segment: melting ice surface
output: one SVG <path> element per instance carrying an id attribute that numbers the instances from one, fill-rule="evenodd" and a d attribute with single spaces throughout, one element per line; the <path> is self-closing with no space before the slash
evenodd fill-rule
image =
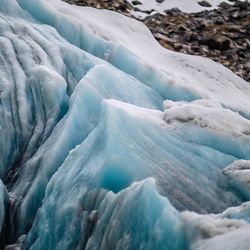
<path id="1" fill-rule="evenodd" d="M 8 245 L 8 249 L 146 249 L 166 249 L 173 250 L 196 249 L 248 249 L 250 242 L 250 185 L 250 85 L 221 65 L 204 58 L 184 55 L 168 51 L 159 46 L 143 24 L 112 12 L 72 6 L 58 0 L 0 0 L 0 179 L 0 248 Z"/>

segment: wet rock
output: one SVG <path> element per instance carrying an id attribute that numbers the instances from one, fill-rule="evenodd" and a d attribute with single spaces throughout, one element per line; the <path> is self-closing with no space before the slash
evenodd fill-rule
<path id="1" fill-rule="evenodd" d="M 135 5 L 139 5 L 143 4 L 139 1 L 135 0 L 136 1 L 132 1 L 132 4 Z"/>
<path id="2" fill-rule="evenodd" d="M 176 15 L 176 13 L 181 13 L 181 10 L 180 9 L 176 7 L 177 8 L 173 8 L 169 10 L 164 10 L 165 13 L 169 15 Z"/>
<path id="3" fill-rule="evenodd" d="M 204 7 L 212 7 L 212 5 L 207 1 L 203 0 L 203 1 L 198 2 L 198 4 Z"/>

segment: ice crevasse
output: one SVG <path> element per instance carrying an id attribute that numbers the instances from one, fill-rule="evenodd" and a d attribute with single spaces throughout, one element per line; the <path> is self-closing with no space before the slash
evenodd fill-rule
<path id="1" fill-rule="evenodd" d="M 171 52 L 159 46 L 143 24 L 122 15 L 104 10 L 77 7 L 58 0 L 0 0 L 0 206 L 0 248 L 12 249 L 167 249 L 172 250 L 197 249 L 201 250 L 214 249 L 248 249 L 250 242 L 250 185 L 250 85 L 224 67 L 208 59 Z"/>

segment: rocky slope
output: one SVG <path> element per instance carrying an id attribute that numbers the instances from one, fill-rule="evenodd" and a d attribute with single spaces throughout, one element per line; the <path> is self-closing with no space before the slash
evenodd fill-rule
<path id="1" fill-rule="evenodd" d="M 168 49 L 188 54 L 205 56 L 223 64 L 245 80 L 250 81 L 250 3 L 237 1 L 232 5 L 222 2 L 218 9 L 207 11 L 207 10 L 197 13 L 184 13 L 176 9 L 166 10 L 164 15 L 157 13 L 146 17 L 142 21 L 151 31 L 160 44 Z M 96 1 L 90 0 L 64 0 L 70 3 L 86 6 L 91 6 L 97 8 L 104 8 L 119 12 L 132 17 L 137 18 L 132 14 L 136 11 L 140 11 L 140 1 L 132 1 L 133 5 L 126 1 L 116 0 L 100 0 Z M 147 13 L 153 12 L 153 10 Z"/>

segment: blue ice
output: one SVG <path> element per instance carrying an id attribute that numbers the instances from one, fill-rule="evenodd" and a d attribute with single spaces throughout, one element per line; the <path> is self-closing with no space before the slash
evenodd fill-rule
<path id="1" fill-rule="evenodd" d="M 142 60 L 121 44 L 106 40 L 84 29 L 71 20 L 55 14 L 44 0 L 0 0 L 0 178 L 4 181 L 0 183 L 0 247 L 18 242 L 25 249 L 120 249 L 156 249 L 187 250 L 203 231 L 190 218 L 190 225 L 186 225 L 181 212 L 188 210 L 196 214 L 216 213 L 219 215 L 205 215 L 234 223 L 243 223 L 247 228 L 249 223 L 249 206 L 240 189 L 233 186 L 223 172 L 226 166 L 241 159 L 250 160 L 250 144 L 248 130 L 244 131 L 247 118 L 238 126 L 244 133 L 221 133 L 205 126 L 201 127 L 194 122 L 179 120 L 175 123 L 169 125 L 165 118 L 164 103 L 166 99 L 188 103 L 202 97 L 198 92 L 183 86 L 173 84 L 164 72 L 145 64 Z M 234 206 L 239 206 L 243 203 L 242 207 L 230 210 L 225 209 Z M 244 186 L 241 178 L 237 186 Z M 211 238 L 217 235 L 212 231 Z"/>

